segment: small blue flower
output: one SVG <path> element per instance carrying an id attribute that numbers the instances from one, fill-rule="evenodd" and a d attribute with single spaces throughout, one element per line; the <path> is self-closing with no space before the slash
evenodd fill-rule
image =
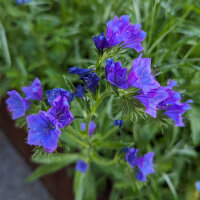
<path id="1" fill-rule="evenodd" d="M 26 99 L 29 100 L 42 100 L 42 85 L 39 79 L 37 78 L 35 78 L 35 79 L 31 84 L 30 86 L 26 86 L 22 88 L 22 90 L 26 95 Z"/>
<path id="2" fill-rule="evenodd" d="M 141 157 L 137 158 L 137 155 L 138 149 L 132 148 L 130 148 L 126 155 L 126 160 L 133 169 L 135 169 L 135 174 L 136 178 L 140 181 L 146 181 L 146 176 L 149 174 L 155 173 L 153 166 L 153 162 L 154 152 L 150 152 Z"/>
<path id="3" fill-rule="evenodd" d="M 92 69 L 89 69 L 79 68 L 75 66 L 71 68 L 69 68 L 69 73 L 72 74 L 76 74 L 82 76 L 80 75 L 86 74 L 92 71 Z"/>
<path id="4" fill-rule="evenodd" d="M 97 76 L 97 74 L 93 72 L 94 73 L 89 73 L 84 75 L 79 78 L 85 81 L 83 82 L 87 83 L 86 84 L 88 88 L 89 89 L 95 94 L 98 87 L 98 83 L 101 78 Z"/>
<path id="5" fill-rule="evenodd" d="M 81 160 L 78 160 L 76 166 L 76 170 L 82 172 L 80 173 L 85 173 L 88 169 L 88 165 L 85 161 Z"/>
<path id="6" fill-rule="evenodd" d="M 200 192 L 200 181 L 197 181 L 195 184 L 197 190 Z"/>
<path id="7" fill-rule="evenodd" d="M 129 73 L 128 78 L 128 86 L 131 87 L 135 87 L 141 89 L 145 95 L 146 94 L 153 89 L 155 89 L 160 87 L 160 84 L 156 81 L 155 77 L 151 74 L 151 59 L 149 58 L 142 58 L 142 54 L 140 54 L 139 58 L 134 59 L 133 61 L 133 65 Z"/>
<path id="8" fill-rule="evenodd" d="M 95 36 L 94 39 L 94 41 L 96 48 L 100 51 L 106 48 L 108 48 L 109 44 L 109 38 L 105 37 L 104 33 L 102 33 L 98 36 Z"/>
<path id="9" fill-rule="evenodd" d="M 79 85 L 76 87 L 75 96 L 79 98 L 83 98 L 84 96 L 85 90 L 85 86 L 81 85 Z"/>
<path id="10" fill-rule="evenodd" d="M 50 153 L 56 150 L 59 137 L 61 133 L 61 132 L 58 127 L 58 121 L 54 117 L 43 111 L 39 111 L 39 114 L 35 114 L 27 116 L 27 121 L 29 130 L 28 131 L 28 144 L 31 145 L 43 146 L 45 151 L 49 152 Z"/>
<path id="11" fill-rule="evenodd" d="M 96 128 L 96 124 L 92 121 L 90 121 L 89 126 L 88 135 L 91 136 L 92 136 L 92 135 Z M 81 128 L 84 132 L 86 129 L 86 123 L 82 123 L 81 126 Z"/>
<path id="12" fill-rule="evenodd" d="M 19 5 L 26 3 L 28 3 L 32 1 L 33 0 L 15 0 L 15 2 Z"/>
<path id="13" fill-rule="evenodd" d="M 45 91 L 47 98 L 47 99 L 50 105 L 51 103 L 52 105 L 52 101 L 57 98 L 57 97 L 61 95 L 62 96 L 64 96 L 68 98 L 69 97 L 73 100 L 70 96 L 70 91 L 66 91 L 66 90 L 62 88 L 58 89 L 59 88 L 55 88 L 51 91 L 50 89 Z"/>
<path id="14" fill-rule="evenodd" d="M 152 174 L 155 173 L 153 166 L 153 162 L 154 152 L 150 152 L 144 155 L 145 156 L 140 157 L 135 160 L 135 165 L 136 165 L 138 169 L 136 171 L 136 178 L 140 181 L 146 181 L 146 177 L 148 174 Z"/>
<path id="15" fill-rule="evenodd" d="M 135 166 L 135 161 L 137 158 L 137 154 L 139 150 L 135 148 L 130 148 L 126 155 L 126 160 L 130 165 L 133 169 Z"/>
<path id="16" fill-rule="evenodd" d="M 114 46 L 119 45 L 125 48 L 132 48 L 138 52 L 144 51 L 143 50 L 143 46 L 142 48 L 141 42 L 145 39 L 146 35 L 146 33 L 145 32 L 141 30 L 141 25 L 139 24 L 131 24 L 129 21 L 129 17 L 126 15 L 124 15 L 119 18 L 116 16 L 108 22 L 107 23 L 107 30 L 106 37 L 109 38 L 109 48 Z"/>
<path id="17" fill-rule="evenodd" d="M 107 80 L 117 87 L 124 89 L 126 89 L 128 88 L 127 77 L 127 68 L 122 68 L 122 66 L 121 62 L 117 62 L 115 63 L 113 59 L 108 59 L 106 62 L 105 71 L 106 69 L 106 76 Z"/>
<path id="18" fill-rule="evenodd" d="M 121 128 L 123 124 L 123 120 L 115 120 L 114 122 L 114 126 L 119 126 L 119 128 Z"/>
<path id="19" fill-rule="evenodd" d="M 66 97 L 58 96 L 52 103 L 52 108 L 51 108 L 46 112 L 51 115 L 56 119 L 58 120 L 58 126 L 62 129 L 70 124 L 74 119 L 73 115 L 72 114 L 69 109 L 69 106 L 68 101 Z"/>
<path id="20" fill-rule="evenodd" d="M 26 110 L 29 108 L 30 102 L 25 99 L 24 100 L 16 90 L 11 90 L 13 91 L 9 91 L 6 93 L 10 96 L 6 101 L 8 111 L 12 112 L 12 119 L 14 120 L 19 118 L 25 115 Z"/>

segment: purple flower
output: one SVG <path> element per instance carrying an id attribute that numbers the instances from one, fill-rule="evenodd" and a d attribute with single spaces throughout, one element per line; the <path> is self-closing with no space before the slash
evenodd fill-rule
<path id="1" fill-rule="evenodd" d="M 70 74 L 74 74 L 81 75 L 86 74 L 92 71 L 92 69 L 89 69 L 79 68 L 75 66 L 71 68 L 69 68 L 69 72 Z"/>
<path id="2" fill-rule="evenodd" d="M 22 91 L 25 93 L 27 101 L 28 100 L 42 100 L 42 85 L 39 79 L 37 78 L 35 78 L 35 79 L 31 84 L 30 86 L 26 86 L 22 88 Z"/>
<path id="3" fill-rule="evenodd" d="M 83 98 L 84 96 L 85 90 L 85 86 L 81 85 L 79 85 L 76 87 L 75 96 L 79 98 Z"/>
<path id="4" fill-rule="evenodd" d="M 97 74 L 93 72 L 94 73 L 90 73 L 83 75 L 85 76 L 81 76 L 81 79 L 84 80 L 84 81 L 86 84 L 88 88 L 89 89 L 95 94 L 98 87 L 98 83 L 101 78 L 97 76 Z"/>
<path id="5" fill-rule="evenodd" d="M 126 76 L 127 78 L 127 68 L 122 68 L 121 62 L 116 62 L 115 64 L 113 59 L 108 59 L 106 62 L 105 71 L 106 69 L 106 76 L 107 80 L 117 87 L 124 89 L 127 89 L 128 86 Z"/>
<path id="6" fill-rule="evenodd" d="M 190 100 L 185 103 L 181 103 L 172 105 L 167 107 L 165 112 L 163 113 L 172 119 L 174 122 L 176 127 L 177 126 L 184 127 L 183 119 L 182 115 L 188 110 L 191 109 L 190 105 L 187 103 L 192 103 L 192 100 L 191 102 Z"/>
<path id="7" fill-rule="evenodd" d="M 96 47 L 99 51 L 105 49 L 103 48 L 108 48 L 109 44 L 109 38 L 105 37 L 104 33 L 102 33 L 98 36 L 95 36 L 94 38 L 94 42 Z"/>
<path id="8" fill-rule="evenodd" d="M 27 116 L 27 121 L 29 130 L 28 133 L 28 144 L 31 145 L 43 146 L 45 151 L 50 152 L 54 152 L 57 147 L 58 139 L 61 133 L 61 132 L 58 127 L 58 121 L 54 117 L 43 111 L 39 111 L 39 114 Z"/>
<path id="9" fill-rule="evenodd" d="M 126 155 L 126 160 L 130 165 L 133 169 L 135 166 L 135 161 L 137 158 L 137 154 L 139 150 L 135 148 L 130 148 Z"/>
<path id="10" fill-rule="evenodd" d="M 114 122 L 114 126 L 119 126 L 119 128 L 121 128 L 123 124 L 123 120 L 115 120 Z"/>
<path id="11" fill-rule="evenodd" d="M 68 101 L 66 97 L 58 96 L 52 103 L 52 108 L 50 108 L 47 112 L 47 114 L 49 114 L 53 116 L 58 122 L 58 126 L 62 129 L 70 124 L 74 119 L 74 118 L 72 114 L 69 109 L 69 106 Z"/>
<path id="12" fill-rule="evenodd" d="M 76 170 L 82 172 L 80 173 L 85 173 L 88 169 L 88 165 L 85 161 L 81 160 L 78 160 L 76 166 Z"/>
<path id="13" fill-rule="evenodd" d="M 118 45 L 122 46 L 125 48 L 132 48 L 138 52 L 144 51 L 143 50 L 143 46 L 142 48 L 141 42 L 145 39 L 146 35 L 147 34 L 143 31 L 139 29 L 141 29 L 141 25 L 139 24 L 132 25 L 129 21 L 129 17 L 126 15 L 124 15 L 119 18 L 116 16 L 108 22 L 107 23 L 107 32 L 106 37 L 109 38 L 109 48 Z"/>
<path id="14" fill-rule="evenodd" d="M 149 58 L 142 58 L 142 54 L 140 54 L 139 58 L 133 60 L 133 65 L 130 72 L 128 76 L 128 85 L 129 87 L 133 87 L 140 88 L 143 92 L 145 94 L 153 89 L 160 87 L 160 84 L 156 81 L 155 77 L 151 74 L 151 59 Z"/>
<path id="15" fill-rule="evenodd" d="M 164 100 L 168 97 L 168 93 L 163 89 L 161 88 L 157 88 L 159 89 L 155 89 L 150 91 L 146 94 L 145 94 L 142 92 L 138 95 L 134 97 L 136 98 L 145 106 L 146 110 L 145 112 L 155 118 L 156 118 L 156 113 L 158 109 L 157 108 L 158 104 Z"/>
<path id="16" fill-rule="evenodd" d="M 150 152 L 141 157 L 137 158 L 137 155 L 138 149 L 132 148 L 130 148 L 126 155 L 126 160 L 132 168 L 136 170 L 136 178 L 140 181 L 146 181 L 146 177 L 149 173 L 150 174 L 154 173 L 153 162 L 154 152 Z"/>
<path id="17" fill-rule="evenodd" d="M 200 181 L 197 181 L 195 184 L 197 190 L 200 192 Z"/>
<path id="18" fill-rule="evenodd" d="M 10 112 L 12 112 L 12 119 L 14 120 L 19 118 L 25 115 L 26 110 L 29 108 L 30 102 L 25 99 L 24 100 L 16 90 L 11 90 L 13 91 L 9 91 L 6 93 L 10 96 L 6 101 L 7 107 Z"/>
<path id="19" fill-rule="evenodd" d="M 135 165 L 139 168 L 136 171 L 136 178 L 140 181 L 146 181 L 146 176 L 149 174 L 151 174 L 155 173 L 153 166 L 153 162 L 154 152 L 150 152 L 144 155 L 145 156 L 140 157 L 135 160 Z"/>
<path id="20" fill-rule="evenodd" d="M 88 135 L 91 136 L 92 136 L 92 135 L 96 128 L 96 124 L 92 121 L 91 120 L 89 124 L 89 128 Z M 81 128 L 84 132 L 86 129 L 86 123 L 82 123 L 81 126 Z"/>
<path id="21" fill-rule="evenodd" d="M 66 91 L 66 90 L 62 88 L 58 89 L 59 88 L 54 88 L 51 92 L 50 88 L 49 90 L 46 90 L 46 95 L 49 103 L 52 104 L 52 101 L 57 98 L 57 97 L 61 95 L 63 97 L 68 97 L 66 98 L 70 97 L 70 100 L 73 100 L 74 96 L 72 99 L 70 96 L 70 91 Z"/>
<path id="22" fill-rule="evenodd" d="M 15 0 L 15 2 L 19 5 L 26 3 L 28 3 L 32 1 L 33 0 Z"/>
<path id="23" fill-rule="evenodd" d="M 192 107 L 188 104 L 194 102 L 191 100 L 186 101 L 188 102 L 182 103 L 181 101 L 181 97 L 180 93 L 176 92 L 171 89 L 175 86 L 176 86 L 176 82 L 172 80 L 173 81 L 169 80 L 167 86 L 162 88 L 168 95 L 166 99 L 159 103 L 157 107 L 161 110 L 165 110 L 164 114 L 171 118 L 175 123 L 175 126 L 184 126 L 183 119 L 182 115 L 188 110 Z"/>

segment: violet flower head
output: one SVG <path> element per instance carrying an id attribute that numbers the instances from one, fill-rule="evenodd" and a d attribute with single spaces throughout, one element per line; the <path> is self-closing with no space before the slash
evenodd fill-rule
<path id="1" fill-rule="evenodd" d="M 50 108 L 47 112 L 47 114 L 52 115 L 56 120 L 57 118 L 59 128 L 63 129 L 65 127 L 69 125 L 74 119 L 73 115 L 72 114 L 69 109 L 69 106 L 68 101 L 66 97 L 58 96 L 52 103 L 52 108 Z"/>
<path id="2" fill-rule="evenodd" d="M 85 173 L 88 169 L 88 165 L 85 161 L 81 160 L 78 160 L 76 166 L 76 170 L 82 172 L 80 173 Z"/>
<path id="3" fill-rule="evenodd" d="M 6 93 L 10 96 L 9 97 L 6 101 L 8 111 L 12 113 L 12 119 L 14 120 L 19 118 L 25 115 L 26 110 L 29 108 L 30 102 L 25 99 L 23 99 L 19 93 L 15 90 L 11 90 L 13 91 L 9 91 Z"/>
<path id="4" fill-rule="evenodd" d="M 85 90 L 85 86 L 81 85 L 78 85 L 76 88 L 75 94 L 74 95 L 79 98 L 83 98 L 84 96 Z"/>
<path id="5" fill-rule="evenodd" d="M 157 107 L 159 103 L 163 101 L 168 97 L 168 93 L 162 88 L 158 88 L 150 91 L 146 94 L 145 94 L 142 92 L 138 95 L 134 97 L 136 98 L 145 106 L 146 110 L 145 112 L 150 115 L 154 118 L 156 118 L 157 114 L 158 107 L 157 109 Z"/>
<path id="6" fill-rule="evenodd" d="M 121 62 L 117 62 L 115 63 L 113 59 L 108 59 L 106 62 L 105 71 L 106 69 L 106 76 L 107 80 L 117 87 L 124 89 L 126 89 L 128 88 L 127 79 L 127 68 L 122 68 Z"/>
<path id="7" fill-rule="evenodd" d="M 126 158 L 126 160 L 133 169 L 135 166 L 135 162 L 137 158 L 137 154 L 139 150 L 135 148 L 130 148 L 126 155 L 125 160 Z"/>
<path id="8" fill-rule="evenodd" d="M 69 73 L 72 74 L 76 74 L 82 76 L 80 75 L 86 74 L 92 71 L 92 69 L 89 69 L 79 68 L 75 66 L 71 68 L 69 68 Z"/>
<path id="9" fill-rule="evenodd" d="M 91 136 L 92 136 L 92 135 L 94 132 L 96 128 L 96 123 L 95 125 L 94 121 L 90 121 L 89 126 L 88 135 Z M 86 123 L 82 123 L 81 126 L 81 128 L 84 132 L 86 129 Z"/>
<path id="10" fill-rule="evenodd" d="M 90 89 L 93 94 L 95 94 L 98 87 L 98 83 L 101 78 L 97 76 L 97 74 L 93 72 L 94 73 L 89 73 L 82 76 L 81 77 L 82 81 L 83 79 L 86 84 L 88 89 Z"/>
<path id="11" fill-rule="evenodd" d="M 136 178 L 140 181 L 146 181 L 146 177 L 148 174 L 152 174 L 155 173 L 153 166 L 153 162 L 154 152 L 150 152 L 144 155 L 145 156 L 140 157 L 135 160 L 135 164 L 137 167 L 136 174 Z"/>
<path id="12" fill-rule="evenodd" d="M 196 181 L 195 184 L 196 188 L 198 191 L 199 193 L 200 191 L 200 181 Z"/>
<path id="13" fill-rule="evenodd" d="M 43 111 L 39 111 L 39 114 L 27 116 L 27 121 L 29 130 L 28 133 L 28 144 L 31 145 L 43 146 L 45 151 L 50 152 L 52 152 L 56 150 L 59 136 L 60 136 L 61 132 L 58 127 L 58 121 L 54 117 Z"/>
<path id="14" fill-rule="evenodd" d="M 141 25 L 139 24 L 134 24 L 134 25 L 129 22 L 129 17 L 126 15 L 124 15 L 119 18 L 116 16 L 108 22 L 107 23 L 107 32 L 106 37 L 109 38 L 109 48 L 118 45 L 122 46 L 125 48 L 132 48 L 138 52 L 144 51 L 143 50 L 143 46 L 142 48 L 141 42 L 145 39 L 146 35 L 146 33 L 145 32 L 141 30 Z"/>
<path id="15" fill-rule="evenodd" d="M 141 89 L 145 95 L 146 93 L 161 86 L 160 85 L 156 80 L 155 78 L 151 73 L 151 59 L 149 58 L 142 58 L 142 54 L 140 54 L 139 58 L 134 59 L 133 61 L 133 65 L 130 72 L 129 71 L 128 80 L 128 86 L 131 87 L 135 87 Z"/>
<path id="16" fill-rule="evenodd" d="M 28 3 L 32 1 L 33 0 L 15 0 L 15 2 L 19 5 L 26 3 Z"/>
<path id="17" fill-rule="evenodd" d="M 62 88 L 58 89 L 59 88 L 55 88 L 51 91 L 50 89 L 45 91 L 47 98 L 47 99 L 50 105 L 51 103 L 52 105 L 53 100 L 57 98 L 57 97 L 61 95 L 63 97 L 67 97 L 67 99 L 70 95 L 70 91 L 66 91 L 66 90 Z"/>
<path id="18" fill-rule="evenodd" d="M 37 78 L 35 78 L 35 79 L 31 84 L 30 86 L 26 86 L 22 88 L 22 91 L 25 93 L 27 101 L 28 100 L 42 100 L 42 85 L 39 79 Z"/>
<path id="19" fill-rule="evenodd" d="M 104 33 L 102 33 L 98 36 L 95 36 L 93 40 L 94 40 L 95 45 L 98 50 L 100 51 L 106 48 L 108 48 L 109 44 L 109 38 L 105 37 Z"/>
<path id="20" fill-rule="evenodd" d="M 187 103 L 192 103 L 192 101 L 190 100 L 184 103 L 175 104 L 167 107 L 165 112 L 163 113 L 172 119 L 174 122 L 176 127 L 177 126 L 184 127 L 183 119 L 182 115 L 188 110 L 191 109 L 190 105 Z"/>
<path id="21" fill-rule="evenodd" d="M 188 110 L 191 109 L 190 105 L 188 104 L 194 102 L 191 100 L 186 101 L 188 102 L 182 103 L 181 101 L 181 97 L 180 93 L 177 92 L 172 90 L 173 87 L 176 86 L 176 82 L 172 80 L 173 81 L 169 80 L 167 86 L 165 87 L 161 87 L 168 95 L 166 99 L 165 99 L 157 105 L 158 109 L 163 110 L 165 110 L 164 114 L 171 118 L 174 121 L 175 125 L 175 126 L 179 126 L 183 127 L 184 126 L 183 119 L 182 115 Z"/>
<path id="22" fill-rule="evenodd" d="M 123 120 L 115 120 L 114 122 L 114 126 L 119 126 L 119 128 L 121 128 L 123 124 Z"/>

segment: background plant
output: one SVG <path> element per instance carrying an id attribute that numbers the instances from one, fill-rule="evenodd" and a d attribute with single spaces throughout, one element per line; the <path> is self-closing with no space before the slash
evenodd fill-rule
<path id="1" fill-rule="evenodd" d="M 76 78 L 69 79 L 65 76 L 69 67 L 76 65 L 80 67 L 94 66 L 96 53 L 94 47 L 92 36 L 102 32 L 105 28 L 105 23 L 115 15 L 128 14 L 133 23 L 141 23 L 148 36 L 143 43 L 144 49 L 144 57 L 152 57 L 152 63 L 157 65 L 160 74 L 157 78 L 164 86 L 169 78 L 177 80 L 179 86 L 178 91 L 194 100 L 186 128 L 179 128 L 171 126 L 167 128 L 153 125 L 152 119 L 138 120 L 134 125 L 126 123 L 124 132 L 131 138 L 142 152 L 155 151 L 157 175 L 150 179 L 150 183 L 142 186 L 133 183 L 131 187 L 127 187 L 128 179 L 118 183 L 117 179 L 123 175 L 119 171 L 113 172 L 112 165 L 106 167 L 106 176 L 101 176 L 105 166 L 102 159 L 97 159 L 98 169 L 94 175 L 89 174 L 88 184 L 94 181 L 98 189 L 92 188 L 94 200 L 96 193 L 101 193 L 105 188 L 107 178 L 115 180 L 110 199 L 120 199 L 121 194 L 126 193 L 125 199 L 193 199 L 197 198 L 195 193 L 194 182 L 200 178 L 199 171 L 198 150 L 200 139 L 199 135 L 200 127 L 198 122 L 200 118 L 199 111 L 199 97 L 200 80 L 199 65 L 200 61 L 199 52 L 200 47 L 199 40 L 200 34 L 199 24 L 200 6 L 198 0 L 156 1 L 151 0 L 139 1 L 83 1 L 78 0 L 74 1 L 33 1 L 29 4 L 19 7 L 14 2 L 3 0 L 0 3 L 0 46 L 1 96 L 10 88 L 15 88 L 19 89 L 26 84 L 28 80 L 33 80 L 37 75 L 46 84 L 45 88 L 61 87 L 66 88 L 69 82 L 76 83 Z M 45 160 L 43 156 L 41 161 L 38 156 L 35 161 L 49 164 L 50 173 L 72 162 L 76 158 L 65 157 L 66 161 L 62 157 L 63 163 L 49 159 Z M 111 95 L 106 111 L 97 117 L 101 118 L 100 128 L 103 132 L 103 123 L 107 122 L 107 117 L 113 119 L 111 108 L 114 99 Z M 129 51 L 126 55 L 118 58 L 124 64 L 129 64 L 132 58 L 137 56 L 134 51 Z M 37 173 L 35 178 L 41 176 L 45 168 Z M 105 153 L 110 152 L 106 148 Z M 99 181 L 95 181 L 100 177 L 102 177 Z"/>

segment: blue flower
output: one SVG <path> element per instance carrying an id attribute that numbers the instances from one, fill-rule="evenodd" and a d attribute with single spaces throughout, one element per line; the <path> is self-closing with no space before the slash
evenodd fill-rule
<path id="1" fill-rule="evenodd" d="M 142 54 L 140 54 L 139 58 L 133 60 L 133 65 L 130 72 L 129 71 L 128 80 L 128 86 L 131 87 L 135 87 L 141 89 L 145 95 L 146 94 L 153 89 L 159 88 L 160 86 L 160 84 L 156 81 L 155 77 L 151 74 L 151 59 L 149 58 L 142 58 Z"/>
<path id="2" fill-rule="evenodd" d="M 135 164 L 137 167 L 136 174 L 136 178 L 140 181 L 146 181 L 146 177 L 148 174 L 152 174 L 155 173 L 153 166 L 153 162 L 154 152 L 150 152 L 144 155 L 145 156 L 140 157 L 135 160 Z"/>
<path id="3" fill-rule="evenodd" d="M 88 88 L 89 89 L 95 94 L 98 87 L 98 83 L 101 78 L 97 76 L 97 74 L 93 72 L 94 73 L 89 73 L 82 76 L 81 77 L 82 81 L 83 79 L 86 84 Z"/>
<path id="4" fill-rule="evenodd" d="M 14 90 L 10 91 L 9 91 L 6 93 L 10 96 L 6 101 L 7 107 L 10 112 L 12 112 L 12 119 L 14 120 L 19 118 L 25 115 L 26 110 L 29 108 L 30 102 L 22 98 L 18 92 Z"/>
<path id="5" fill-rule="evenodd" d="M 127 79 L 127 68 L 122 68 L 121 62 L 116 62 L 115 64 L 113 59 L 108 59 L 106 62 L 105 71 L 106 69 L 106 76 L 107 80 L 117 87 L 124 89 L 126 89 L 128 88 Z"/>
<path id="6" fill-rule="evenodd" d="M 135 166 L 135 161 L 137 158 L 137 154 L 139 150 L 135 148 L 130 148 L 126 155 L 126 160 L 130 165 L 133 169 Z"/>
<path id="7" fill-rule="evenodd" d="M 88 169 L 88 165 L 85 161 L 81 160 L 78 160 L 76 166 L 76 170 L 82 172 L 80 173 L 85 173 Z"/>
<path id="8" fill-rule="evenodd" d="M 59 88 L 54 88 L 51 92 L 50 88 L 49 90 L 46 90 L 46 95 L 49 103 L 52 104 L 52 101 L 58 97 L 59 95 L 60 97 L 60 95 L 68 98 L 69 96 L 70 100 L 73 100 L 74 96 L 73 99 L 70 95 L 70 91 L 66 91 L 66 90 L 62 88 L 58 89 Z"/>
<path id="9" fill-rule="evenodd" d="M 153 162 L 154 152 L 150 152 L 141 157 L 137 158 L 137 155 L 138 149 L 132 148 L 130 148 L 126 155 L 126 160 L 130 166 L 134 169 L 135 169 L 135 174 L 136 178 L 140 181 L 146 181 L 146 177 L 149 173 L 150 174 L 154 173 Z"/>
<path id="10" fill-rule="evenodd" d="M 39 111 L 39 114 L 36 114 L 27 116 L 27 121 L 29 130 L 28 131 L 28 144 L 31 145 L 43 146 L 45 151 L 49 152 L 50 153 L 56 150 L 59 137 L 61 133 L 61 132 L 58 127 L 58 121 L 54 117 L 43 111 Z"/>
<path id="11" fill-rule="evenodd" d="M 72 74 L 76 74 L 82 76 L 80 75 L 86 74 L 92 71 L 92 69 L 87 69 L 79 68 L 75 66 L 71 68 L 69 68 L 69 73 Z"/>
<path id="12" fill-rule="evenodd" d="M 91 136 L 92 136 L 92 135 L 96 128 L 96 124 L 92 121 L 90 121 L 89 126 L 88 135 Z M 86 129 L 86 123 L 82 123 L 81 126 L 81 128 L 84 132 Z"/>
<path id="13" fill-rule="evenodd" d="M 143 46 L 142 48 L 141 42 L 145 39 L 146 35 L 147 34 L 143 31 L 139 29 L 141 29 L 141 25 L 139 24 L 134 24 L 134 25 L 129 22 L 129 17 L 126 15 L 124 15 L 119 18 L 116 16 L 108 22 L 107 23 L 107 30 L 106 37 L 109 38 L 109 48 L 118 45 L 122 46 L 125 48 L 132 48 L 138 52 L 144 51 L 143 50 Z"/>
<path id="14" fill-rule="evenodd" d="M 119 126 L 119 128 L 122 127 L 123 123 L 123 120 L 115 120 L 114 122 L 114 126 Z"/>
<path id="15" fill-rule="evenodd" d="M 35 79 L 31 84 L 30 86 L 26 86 L 22 88 L 22 90 L 26 95 L 26 99 L 29 100 L 42 100 L 42 85 L 39 79 L 37 78 L 35 78 Z"/>
<path id="16" fill-rule="evenodd" d="M 158 105 L 168 97 L 168 93 L 162 88 L 157 88 L 159 89 L 154 89 L 150 91 L 146 94 L 145 94 L 142 92 L 134 97 L 136 98 L 145 106 L 146 110 L 145 112 L 155 118 L 156 118 L 157 115 Z"/>
<path id="17" fill-rule="evenodd" d="M 15 2 L 19 5 L 26 3 L 28 3 L 32 1 L 33 0 L 15 0 Z"/>
<path id="18" fill-rule="evenodd" d="M 94 41 L 96 48 L 100 51 L 104 49 L 104 48 L 108 48 L 109 44 L 109 38 L 105 37 L 104 33 L 102 33 L 98 36 L 96 36 L 94 37 Z"/>
<path id="19" fill-rule="evenodd" d="M 53 116 L 58 121 L 58 125 L 61 129 L 69 125 L 74 119 L 73 115 L 72 114 L 69 109 L 69 106 L 68 101 L 66 97 L 58 96 L 52 103 L 52 108 L 51 108 L 46 112 L 49 114 Z"/>
<path id="20" fill-rule="evenodd" d="M 79 85 L 76 87 L 75 96 L 79 98 L 83 98 L 84 96 L 85 90 L 85 86 L 81 85 Z"/>
<path id="21" fill-rule="evenodd" d="M 200 192 L 200 181 L 197 181 L 195 184 L 197 190 Z"/>

